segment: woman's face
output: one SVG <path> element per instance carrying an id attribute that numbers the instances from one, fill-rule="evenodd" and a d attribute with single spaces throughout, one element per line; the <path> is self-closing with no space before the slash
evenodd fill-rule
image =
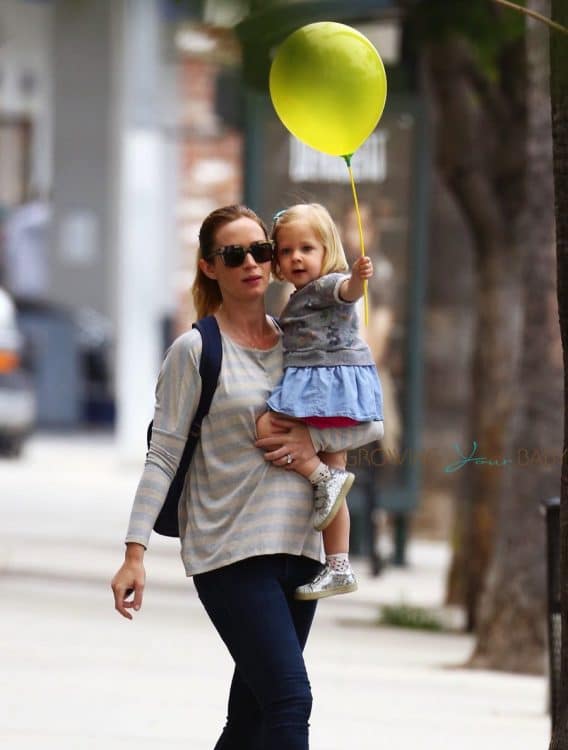
<path id="1" fill-rule="evenodd" d="M 199 264 L 201 269 L 208 277 L 216 280 L 219 285 L 224 302 L 230 299 L 243 302 L 248 301 L 254 301 L 264 296 L 270 280 L 271 260 L 259 263 L 255 261 L 251 253 L 247 251 L 243 264 L 234 268 L 225 265 L 222 257 L 218 255 L 210 260 L 200 259 Z M 242 217 L 222 226 L 216 233 L 214 252 L 230 245 L 240 245 L 248 249 L 252 243 L 267 241 L 263 230 L 252 218 Z"/>

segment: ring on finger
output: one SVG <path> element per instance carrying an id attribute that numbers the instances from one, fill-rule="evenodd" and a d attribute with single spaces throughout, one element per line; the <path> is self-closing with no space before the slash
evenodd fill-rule
<path id="1" fill-rule="evenodd" d="M 286 462 L 288 465 L 292 463 L 293 461 L 293 459 L 290 453 L 289 452 L 286 456 Z"/>

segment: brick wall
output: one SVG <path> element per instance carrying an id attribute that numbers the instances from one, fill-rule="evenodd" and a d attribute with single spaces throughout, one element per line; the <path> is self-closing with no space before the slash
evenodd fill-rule
<path id="1" fill-rule="evenodd" d="M 221 68 L 220 63 L 212 60 L 189 56 L 181 60 L 179 89 L 182 99 L 180 106 L 180 136 L 179 141 L 180 157 L 178 228 L 180 238 L 181 256 L 177 273 L 177 308 L 174 334 L 178 334 L 187 329 L 195 318 L 190 291 L 191 283 L 194 277 L 199 226 L 209 212 L 217 207 L 241 201 L 243 193 L 243 136 L 239 131 L 229 128 L 220 120 L 215 111 L 216 78 Z"/>

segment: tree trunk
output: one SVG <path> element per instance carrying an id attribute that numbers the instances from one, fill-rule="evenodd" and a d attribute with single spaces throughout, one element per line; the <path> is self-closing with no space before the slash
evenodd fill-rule
<path id="1" fill-rule="evenodd" d="M 485 263 L 480 263 L 478 270 L 477 332 L 474 346 L 472 378 L 472 403 L 474 410 L 470 422 L 472 432 L 467 453 L 473 449 L 474 440 L 480 447 L 475 455 L 499 461 L 510 454 L 509 426 L 514 404 L 514 385 L 519 333 L 519 300 L 518 257 L 512 252 L 506 252 L 498 248 L 490 255 Z M 468 466 L 469 490 L 471 494 L 470 511 L 466 540 L 468 573 L 466 579 L 466 609 L 469 629 L 476 629 L 479 597 L 482 591 L 493 552 L 496 513 L 503 491 L 503 482 L 506 477 L 503 467 L 488 464 L 472 464 Z"/>
<path id="2" fill-rule="evenodd" d="M 476 458 L 501 459 L 509 453 L 510 445 L 508 428 L 513 406 L 513 396 L 520 331 L 518 228 L 517 218 L 523 211 L 524 162 L 517 156 L 525 135 L 523 48 L 521 44 L 513 45 L 503 54 L 502 65 L 513 72 L 503 75 L 508 84 L 497 91 L 480 70 L 470 46 L 464 38 L 453 36 L 428 48 L 426 57 L 436 110 L 437 156 L 438 168 L 461 208 L 472 233 L 476 256 L 477 319 L 471 377 L 472 381 L 471 432 L 463 455 L 470 455 L 476 442 Z M 492 553 L 498 504 L 502 495 L 504 471 L 494 466 L 469 464 L 463 470 L 464 492 L 460 500 L 466 507 L 459 511 L 460 524 L 455 537 L 464 546 L 454 558 L 449 580 L 453 584 L 447 599 L 455 602 L 459 591 L 464 592 L 469 631 L 475 628 L 478 605 Z"/>
<path id="3" fill-rule="evenodd" d="M 523 299 L 524 319 L 518 385 L 515 389 L 515 418 L 511 426 L 514 442 L 511 464 L 505 468 L 505 491 L 500 504 L 494 553 L 485 592 L 481 600 L 477 644 L 470 663 L 474 666 L 522 672 L 543 673 L 545 665 L 545 626 L 546 622 L 544 526 L 540 509 L 541 502 L 558 492 L 562 418 L 562 364 L 556 295 L 554 236 L 554 191 L 552 173 L 552 151 L 548 70 L 548 30 L 540 23 L 528 19 L 526 36 L 528 88 L 527 92 L 526 205 L 523 227 Z M 540 13 L 547 13 L 547 0 L 533 0 L 528 4 Z"/>
<path id="4" fill-rule="evenodd" d="M 568 232 L 568 44 L 565 37 L 558 34 L 551 34 L 551 89 L 555 195 L 558 301 L 564 365 L 564 445 L 561 480 L 560 541 L 561 571 L 568 571 L 568 464 L 567 460 L 568 440 Z M 568 750 L 568 576 L 564 573 L 561 578 L 562 642 L 560 703 L 559 713 L 549 750 Z M 552 18 L 564 26 L 568 26 L 568 6 L 564 0 L 552 0 Z"/>

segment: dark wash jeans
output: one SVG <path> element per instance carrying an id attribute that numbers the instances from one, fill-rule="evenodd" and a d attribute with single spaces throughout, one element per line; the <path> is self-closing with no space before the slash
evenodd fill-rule
<path id="1" fill-rule="evenodd" d="M 296 601 L 293 597 L 294 589 L 311 578 L 321 568 L 318 562 L 304 557 L 282 554 L 249 558 L 216 570 L 194 576 L 194 585 L 209 616 L 235 661 L 235 668 L 229 696 L 227 723 L 214 750 L 308 750 L 308 724 L 312 703 L 311 691 L 302 653 L 315 613 L 316 601 Z"/>

